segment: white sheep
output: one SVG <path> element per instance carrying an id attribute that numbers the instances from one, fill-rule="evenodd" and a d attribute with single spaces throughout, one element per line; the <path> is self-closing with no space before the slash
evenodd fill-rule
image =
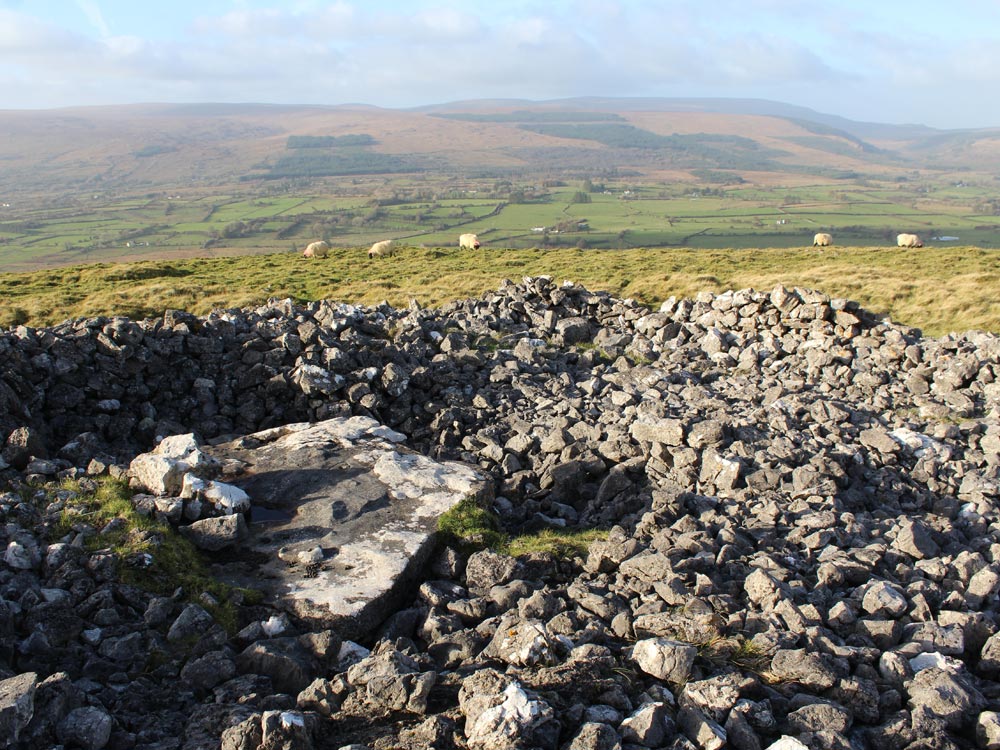
<path id="1" fill-rule="evenodd" d="M 826 247 L 833 245 L 833 239 L 831 234 L 822 232 L 814 234 L 813 246 Z"/>
<path id="2" fill-rule="evenodd" d="M 303 257 L 308 258 L 324 258 L 328 255 L 330 248 L 329 244 L 325 241 L 320 240 L 309 243 L 303 251 Z"/>
<path id="3" fill-rule="evenodd" d="M 480 248 L 480 242 L 476 234 L 470 233 L 460 235 L 459 242 L 460 249 L 476 249 Z"/>
<path id="4" fill-rule="evenodd" d="M 915 234 L 905 233 L 897 234 L 897 247 L 916 248 L 923 248 L 923 243 L 919 236 Z"/>
<path id="5" fill-rule="evenodd" d="M 384 240 L 374 243 L 368 252 L 368 256 L 370 259 L 378 257 L 388 257 L 394 255 L 397 249 L 394 241 L 390 239 L 391 240 Z"/>

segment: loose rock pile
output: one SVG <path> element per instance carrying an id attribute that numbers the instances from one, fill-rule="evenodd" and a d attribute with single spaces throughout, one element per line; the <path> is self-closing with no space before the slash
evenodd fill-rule
<path id="1" fill-rule="evenodd" d="M 49 329 L 18 328 L 0 336 L 0 452 L 11 491 L 0 498 L 0 733 L 11 747 L 166 748 L 604 748 L 999 748 L 1000 694 L 1000 337 L 975 332 L 932 339 L 811 290 L 739 291 L 666 302 L 660 310 L 538 277 L 436 310 L 279 303 L 200 318 L 173 311 L 154 321 L 77 320 Z M 201 605 L 115 583 L 115 556 L 44 535 L 67 496 L 31 488 L 72 474 L 113 472 L 166 435 L 191 432 L 211 443 L 277 425 L 352 415 L 371 417 L 407 436 L 408 445 L 432 456 L 475 463 L 496 480 L 496 509 L 512 530 L 601 525 L 611 531 L 583 560 L 442 551 L 413 599 L 359 646 L 333 631 L 314 632 L 263 605 L 243 608 L 243 630 L 230 637 Z"/>

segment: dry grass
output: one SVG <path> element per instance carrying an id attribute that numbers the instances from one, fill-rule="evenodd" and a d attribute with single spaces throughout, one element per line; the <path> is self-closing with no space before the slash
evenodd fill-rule
<path id="1" fill-rule="evenodd" d="M 1000 331 L 1000 251 L 971 248 L 927 248 L 919 250 L 877 248 L 694 250 L 690 249 L 576 250 L 506 250 L 408 249 L 393 258 L 369 261 L 363 248 L 343 248 L 324 260 L 307 261 L 291 253 L 241 257 L 189 259 L 70 267 L 23 274 L 0 274 L 0 325 L 49 325 L 71 317 L 120 314 L 136 318 L 158 316 L 168 307 L 204 314 L 214 309 L 255 305 L 273 296 L 301 301 L 325 298 L 367 304 L 385 301 L 404 307 L 412 298 L 429 307 L 496 289 L 503 279 L 548 274 L 558 282 L 566 279 L 655 306 L 669 296 L 690 297 L 703 290 L 716 292 L 743 288 L 770 289 L 777 283 L 818 289 L 834 297 L 854 299 L 873 312 L 887 313 L 896 321 L 921 328 L 928 336 L 973 329 Z"/>

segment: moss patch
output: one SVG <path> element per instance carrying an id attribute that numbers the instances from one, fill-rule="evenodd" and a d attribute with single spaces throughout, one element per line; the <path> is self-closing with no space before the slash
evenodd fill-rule
<path id="1" fill-rule="evenodd" d="M 572 530 L 546 529 L 531 533 L 511 536 L 504 532 L 499 519 L 494 513 L 481 507 L 471 498 L 466 498 L 439 519 L 438 530 L 444 538 L 445 543 L 467 552 L 487 549 L 515 556 L 533 553 L 548 553 L 562 559 L 585 556 L 591 542 L 607 538 L 607 531 L 595 529 L 576 529 Z"/>
<path id="2" fill-rule="evenodd" d="M 501 550 L 506 548 L 508 537 L 500 528 L 499 520 L 495 514 L 479 506 L 473 498 L 468 496 L 439 518 L 437 527 L 445 543 L 467 552 L 485 549 Z"/>
<path id="3" fill-rule="evenodd" d="M 94 533 L 87 533 L 85 546 L 90 551 L 106 550 L 116 556 L 118 577 L 120 581 L 159 595 L 172 595 L 180 588 L 185 600 L 196 602 L 205 607 L 231 635 L 238 629 L 238 602 L 260 602 L 260 592 L 243 589 L 234 589 L 210 576 L 200 552 L 170 526 L 137 513 L 131 504 L 131 493 L 125 481 L 103 478 L 95 482 L 66 482 L 59 493 L 65 505 L 55 526 L 51 529 L 50 538 L 57 539 L 90 526 Z"/>

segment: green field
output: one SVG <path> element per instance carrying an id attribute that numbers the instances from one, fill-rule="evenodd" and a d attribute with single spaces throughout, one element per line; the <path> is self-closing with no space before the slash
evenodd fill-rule
<path id="1" fill-rule="evenodd" d="M 570 247 L 612 249 L 635 247 L 745 248 L 760 247 L 792 248 L 809 246 L 815 231 L 832 231 L 837 245 L 872 247 L 891 245 L 896 232 L 918 232 L 927 244 L 1000 247 L 1000 216 L 994 215 L 989 186 L 958 183 L 941 178 L 938 183 L 862 179 L 770 188 L 737 183 L 719 188 L 673 183 L 637 185 L 619 181 L 595 185 L 589 181 L 545 183 L 396 176 L 310 183 L 307 190 L 274 190 L 267 185 L 219 193 L 148 194 L 142 197 L 93 195 L 24 210 L 0 209 L 0 271 L 19 271 L 86 262 L 288 252 L 321 237 L 338 246 L 361 246 L 386 237 L 400 239 L 413 246 L 446 247 L 455 244 L 459 233 L 474 231 L 493 248 Z"/>
<path id="2" fill-rule="evenodd" d="M 122 314 L 144 318 L 174 307 L 199 312 L 259 303 L 269 297 L 394 303 L 434 305 L 495 289 L 502 279 L 546 274 L 656 305 L 670 295 L 691 296 L 703 290 L 800 285 L 856 300 L 872 310 L 933 333 L 975 328 L 1000 331 L 1000 218 L 989 180 L 963 182 L 950 178 L 837 179 L 786 186 L 753 185 L 734 174 L 730 184 L 571 180 L 479 179 L 442 175 L 372 175 L 337 179 L 131 195 L 93 194 L 55 199 L 41 206 L 0 208 L 0 325 L 57 323 L 66 317 Z M 405 249 L 398 256 L 372 263 L 365 252 L 371 241 L 395 237 Z M 336 250 L 327 260 L 306 262 L 298 251 L 316 238 L 326 238 Z M 893 237 L 900 231 L 920 233 L 927 245 L 921 250 L 896 250 Z M 476 253 L 457 251 L 457 236 L 477 232 L 485 247 Z M 819 251 L 810 247 L 816 231 L 832 232 L 836 247 Z"/>

